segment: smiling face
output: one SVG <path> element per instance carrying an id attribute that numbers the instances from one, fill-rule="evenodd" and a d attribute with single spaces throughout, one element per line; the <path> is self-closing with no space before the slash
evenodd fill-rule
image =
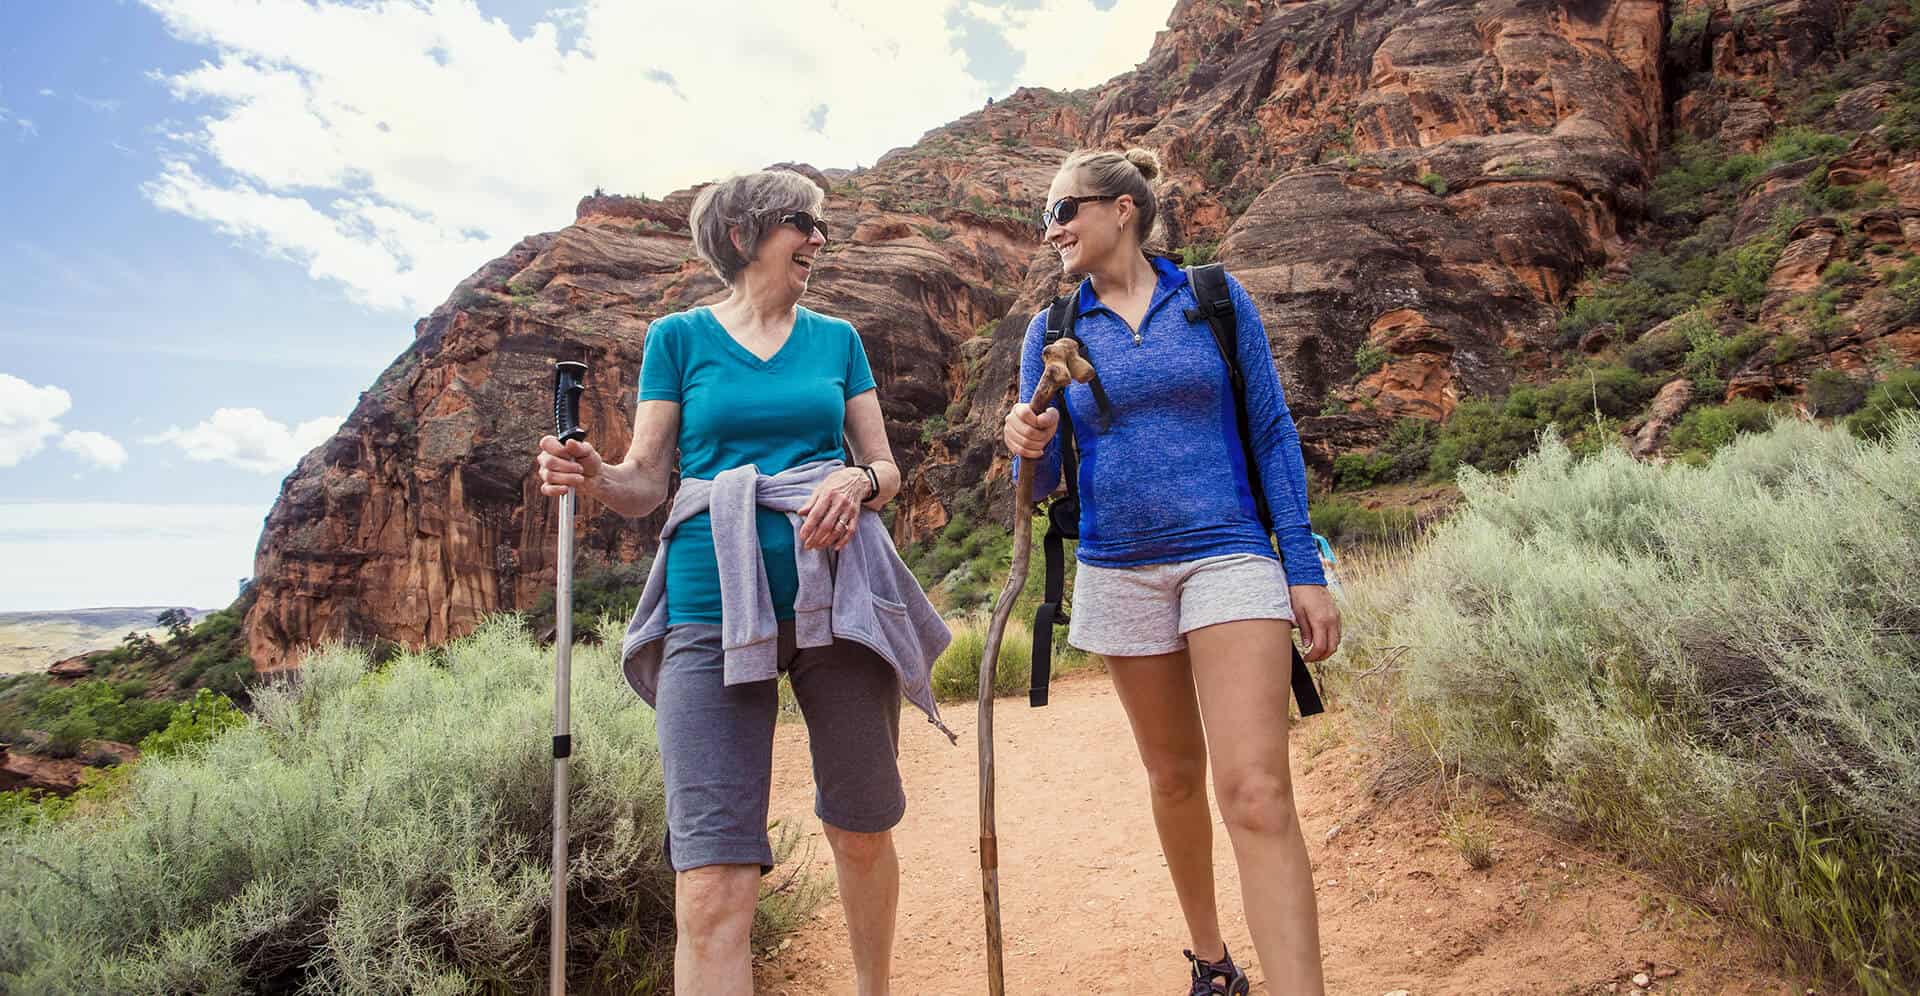
<path id="1" fill-rule="evenodd" d="M 803 235 L 802 226 L 818 217 L 809 212 L 780 212 L 779 216 L 801 215 L 785 222 L 776 221 L 765 230 L 752 258 L 742 274 L 744 278 L 760 286 L 778 286 L 784 282 L 789 290 L 797 295 L 805 290 L 818 254 L 827 241 L 820 227 L 808 225 Z"/>
<path id="2" fill-rule="evenodd" d="M 1133 234 L 1133 204 L 1131 196 L 1121 195 L 1118 199 L 1080 202 L 1071 219 L 1063 222 L 1055 218 L 1047 223 L 1045 240 L 1058 254 L 1063 270 L 1068 273 L 1087 273 L 1100 268 L 1118 253 L 1139 252 L 1138 240 Z M 1047 194 L 1047 203 L 1050 209 L 1064 197 L 1091 197 L 1099 194 L 1089 186 L 1082 170 L 1065 170 L 1056 176 Z"/>

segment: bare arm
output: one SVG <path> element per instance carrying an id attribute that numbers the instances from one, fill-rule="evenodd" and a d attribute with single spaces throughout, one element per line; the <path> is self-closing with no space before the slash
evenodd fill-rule
<path id="1" fill-rule="evenodd" d="M 845 431 L 852 450 L 852 463 L 872 466 L 879 483 L 879 493 L 864 506 L 877 511 L 899 492 L 902 482 L 900 470 L 893 460 L 876 391 L 869 390 L 847 401 Z M 865 488 L 859 493 L 864 497 Z"/>
<path id="2" fill-rule="evenodd" d="M 671 469 L 676 461 L 681 408 L 675 401 L 640 401 L 636 413 L 632 441 L 625 459 L 616 464 L 607 464 L 589 442 L 577 441 L 560 444 L 553 436 L 543 437 L 537 461 L 544 495 L 561 495 L 573 487 L 624 516 L 638 518 L 654 512 L 667 497 Z"/>

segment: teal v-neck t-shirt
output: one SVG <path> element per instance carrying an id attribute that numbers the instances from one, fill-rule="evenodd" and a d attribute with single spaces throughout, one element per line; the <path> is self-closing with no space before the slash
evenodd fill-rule
<path id="1" fill-rule="evenodd" d="M 733 339 L 708 307 L 663 316 L 651 324 L 645 341 L 639 383 L 640 401 L 666 400 L 680 405 L 679 458 L 682 476 L 710 480 L 723 471 L 751 463 L 768 476 L 821 459 L 847 459 L 843 442 L 846 401 L 876 387 L 861 340 L 851 323 L 799 308 L 791 336 L 771 358 L 762 361 Z M 681 524 L 669 542 L 666 579 L 669 624 L 721 622 L 720 590 L 709 515 L 702 513 Z M 790 619 L 797 587 L 794 530 L 782 513 L 759 507 L 756 522 L 770 593 L 778 618 Z"/>

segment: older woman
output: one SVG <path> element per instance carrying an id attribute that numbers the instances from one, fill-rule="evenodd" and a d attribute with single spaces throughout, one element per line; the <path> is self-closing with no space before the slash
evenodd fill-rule
<path id="1" fill-rule="evenodd" d="M 890 833 L 906 808 L 896 757 L 901 694 L 938 722 L 929 686 L 931 663 L 949 640 L 949 632 L 899 559 L 876 513 L 900 488 L 863 344 L 850 324 L 798 306 L 828 234 L 821 189 L 793 171 L 762 171 L 707 187 L 690 212 L 695 249 L 731 290 L 724 301 L 659 318 L 647 331 L 632 444 L 623 461 L 607 464 L 589 443 L 542 439 L 537 463 L 545 495 L 576 489 L 627 516 L 646 516 L 666 499 L 676 449 L 682 479 L 622 655 L 629 681 L 655 709 L 666 796 L 670 859 L 676 871 L 676 992 L 744 995 L 752 989 L 749 937 L 760 878 L 774 861 L 767 830 L 777 673 L 787 671 L 809 730 L 817 805 L 834 857 L 860 995 L 887 993 L 899 869 Z"/>
<path id="2" fill-rule="evenodd" d="M 1188 957 L 1194 995 L 1246 996 L 1250 983 L 1226 950 L 1216 910 L 1206 780 L 1209 750 L 1220 809 L 1236 855 L 1248 927 L 1273 992 L 1309 996 L 1323 991 L 1313 883 L 1292 794 L 1288 757 L 1290 626 L 1301 629 L 1309 660 L 1324 660 L 1340 643 L 1340 617 L 1329 596 L 1308 522 L 1304 465 L 1257 309 L 1238 282 L 1228 281 L 1238 321 L 1238 365 L 1244 374 L 1250 441 L 1272 522 L 1258 522 L 1227 367 L 1198 307 L 1186 272 L 1141 248 L 1153 230 L 1159 160 L 1147 150 L 1074 154 L 1056 173 L 1043 221 L 1065 271 L 1088 275 L 1077 293 L 1075 337 L 1086 346 L 1110 400 L 1111 416 L 1103 425 L 1087 385 L 1072 385 L 1064 395 L 1078 444 L 1079 562 L 1069 642 L 1104 657 L 1145 765 L 1155 826 L 1192 942 Z M 1058 408 L 1038 417 L 1017 404 L 1005 417 L 1004 442 L 1018 458 L 1039 460 L 1034 493 L 1047 494 L 1059 479 Z M 1040 312 L 1027 331 L 1020 389 L 1024 397 L 1038 378 L 1047 311 Z"/>

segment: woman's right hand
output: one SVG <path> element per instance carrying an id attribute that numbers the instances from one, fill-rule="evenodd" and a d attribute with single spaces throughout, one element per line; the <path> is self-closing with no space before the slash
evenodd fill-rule
<path id="1" fill-rule="evenodd" d="M 583 440 L 571 440 L 563 444 L 553 435 L 547 435 L 540 440 L 536 461 L 542 494 L 548 496 L 562 496 L 574 490 L 587 488 L 599 475 L 606 465 L 591 443 Z"/>
<path id="2" fill-rule="evenodd" d="M 1003 439 L 1011 453 L 1024 458 L 1033 459 L 1043 456 L 1045 446 L 1052 439 L 1058 428 L 1059 412 L 1057 408 L 1049 407 L 1040 415 L 1035 415 L 1026 403 L 1020 402 L 1015 404 L 1006 417 L 1003 432 Z"/>

